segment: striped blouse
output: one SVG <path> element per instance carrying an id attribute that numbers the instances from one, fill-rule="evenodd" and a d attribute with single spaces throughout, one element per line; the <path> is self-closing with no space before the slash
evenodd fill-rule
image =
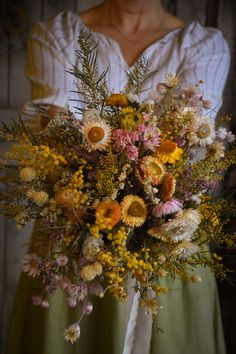
<path id="1" fill-rule="evenodd" d="M 22 108 L 25 119 L 31 122 L 31 126 L 37 126 L 38 122 L 37 118 L 40 106 L 45 105 L 54 105 L 62 107 L 69 104 L 71 111 L 76 114 L 76 107 L 78 103 L 74 101 L 80 97 L 75 92 L 78 83 L 74 77 L 67 71 L 79 63 L 75 53 L 79 48 L 77 39 L 82 29 L 89 31 L 94 39 L 98 44 L 98 69 L 100 73 L 109 68 L 107 76 L 108 87 L 116 92 L 123 91 L 127 81 L 126 70 L 134 70 L 134 65 L 130 67 L 127 65 L 117 42 L 104 34 L 89 30 L 81 20 L 80 16 L 71 12 L 62 12 L 52 19 L 35 25 L 28 41 L 26 76 L 31 81 L 32 99 Z M 183 29 L 175 29 L 146 48 L 143 54 L 151 63 L 150 71 L 156 71 L 145 83 L 143 92 L 141 94 L 141 99 L 146 98 L 159 82 L 163 82 L 167 73 L 178 73 L 187 83 L 194 84 L 200 80 L 204 82 L 201 86 L 201 90 L 205 99 L 210 100 L 213 104 L 214 111 L 210 111 L 214 118 L 222 103 L 222 95 L 229 68 L 230 58 L 228 46 L 220 31 L 214 28 L 204 27 L 194 20 Z"/>

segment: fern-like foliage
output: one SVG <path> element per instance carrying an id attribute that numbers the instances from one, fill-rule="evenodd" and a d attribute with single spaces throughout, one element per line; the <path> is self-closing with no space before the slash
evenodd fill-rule
<path id="1" fill-rule="evenodd" d="M 107 86 L 106 77 L 108 69 L 99 75 L 98 71 L 97 56 L 98 55 L 97 51 L 98 43 L 94 43 L 90 33 L 89 32 L 82 30 L 78 38 L 78 41 L 80 48 L 76 53 L 78 60 L 78 66 L 74 66 L 72 70 L 68 71 L 72 74 L 79 80 L 78 88 L 75 92 L 82 96 L 82 100 L 75 100 L 81 102 L 91 108 L 100 108 L 108 96 L 108 90 Z M 76 107 L 80 112 L 84 109 Z"/>
<path id="2" fill-rule="evenodd" d="M 150 71 L 150 68 L 151 64 L 143 55 L 135 64 L 133 70 L 129 69 L 126 73 L 127 79 L 127 84 L 125 90 L 126 93 L 131 92 L 136 94 L 139 95 L 146 80 L 151 76 L 157 71 Z"/>

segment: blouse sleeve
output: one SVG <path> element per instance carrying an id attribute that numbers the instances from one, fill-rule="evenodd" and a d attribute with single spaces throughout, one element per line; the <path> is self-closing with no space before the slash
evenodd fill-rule
<path id="1" fill-rule="evenodd" d="M 60 13 L 57 17 L 50 21 L 40 23 L 35 25 L 28 40 L 27 47 L 27 60 L 25 72 L 26 76 L 29 80 L 31 85 L 31 100 L 25 104 L 22 110 L 23 118 L 32 128 L 37 129 L 39 122 L 39 111 L 41 106 L 48 105 L 52 105 L 61 107 L 65 107 L 68 102 L 68 97 L 67 80 L 68 74 L 66 71 L 72 66 L 68 59 L 67 53 L 73 37 L 73 25 L 68 13 Z"/>
<path id="2" fill-rule="evenodd" d="M 200 87 L 201 91 L 203 94 L 204 99 L 210 100 L 212 104 L 211 117 L 214 119 L 222 104 L 222 96 L 228 73 L 230 64 L 230 54 L 228 45 L 220 31 L 216 29 L 203 27 L 199 23 L 195 23 L 195 25 L 186 37 L 185 39 L 184 46 L 185 57 L 179 73 L 183 77 L 186 82 L 191 84 L 196 83 L 202 79 L 203 83 Z"/>

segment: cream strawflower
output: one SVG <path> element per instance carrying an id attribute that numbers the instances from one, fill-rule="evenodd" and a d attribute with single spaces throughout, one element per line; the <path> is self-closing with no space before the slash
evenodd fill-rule
<path id="1" fill-rule="evenodd" d="M 102 237 L 95 238 L 91 236 L 87 236 L 83 242 L 82 251 L 83 254 L 87 260 L 92 261 L 96 259 L 96 256 L 101 250 L 104 245 L 104 243 L 102 239 Z"/>
<path id="2" fill-rule="evenodd" d="M 173 242 L 177 242 L 185 240 L 190 240 L 193 234 L 196 230 L 201 220 L 200 211 L 190 208 L 180 212 L 177 214 L 176 218 L 170 220 L 164 224 L 159 227 L 155 227 L 148 230 L 149 234 L 154 237 L 162 240 L 165 242 L 171 241 Z"/>
<path id="3" fill-rule="evenodd" d="M 191 145 L 203 146 L 203 147 L 213 143 L 214 140 L 216 135 L 215 130 L 215 126 L 214 122 L 211 118 L 204 116 L 199 116 L 201 117 L 197 117 L 190 123 L 192 124 L 188 127 L 188 131 L 187 136 Z"/>
<path id="4" fill-rule="evenodd" d="M 80 336 L 80 326 L 78 322 L 71 325 L 65 330 L 64 335 L 66 341 L 70 341 L 72 344 L 77 341 L 77 340 Z"/>
<path id="5" fill-rule="evenodd" d="M 85 122 L 83 126 L 80 130 L 83 135 L 84 141 L 86 147 L 89 152 L 96 150 L 104 150 L 107 148 L 111 141 L 111 127 L 106 123 L 100 119 L 101 120 L 93 120 Z"/>

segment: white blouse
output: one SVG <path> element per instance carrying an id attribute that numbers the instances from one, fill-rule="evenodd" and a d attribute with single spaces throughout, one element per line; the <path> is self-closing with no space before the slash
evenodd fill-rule
<path id="1" fill-rule="evenodd" d="M 119 92 L 124 89 L 127 80 L 126 73 L 128 69 L 133 70 L 134 66 L 129 67 L 125 61 L 118 43 L 104 34 L 89 30 L 77 14 L 70 12 L 61 12 L 54 18 L 48 21 L 37 24 L 33 29 L 28 42 L 27 62 L 25 74 L 31 83 L 32 93 L 32 100 L 23 106 L 23 114 L 25 119 L 37 125 L 37 116 L 40 106 L 48 104 L 63 107 L 68 104 L 72 112 L 76 113 L 76 106 L 80 105 L 73 100 L 81 98 L 75 92 L 77 82 L 73 75 L 68 72 L 74 65 L 78 65 L 75 52 L 79 47 L 77 39 L 82 29 L 89 31 L 94 39 L 98 44 L 98 67 L 100 74 L 108 68 L 107 81 L 109 89 Z M 204 83 L 200 86 L 204 97 L 213 103 L 213 110 L 210 114 L 214 117 L 222 104 L 222 95 L 229 68 L 230 58 L 228 46 L 220 31 L 214 28 L 204 27 L 194 20 L 183 29 L 177 29 L 170 32 L 146 48 L 143 54 L 151 63 L 150 71 L 156 71 L 145 83 L 141 95 L 141 99 L 148 97 L 148 93 L 154 90 L 157 84 L 164 81 L 167 73 L 178 73 L 187 83 L 194 84 L 202 79 Z"/>

